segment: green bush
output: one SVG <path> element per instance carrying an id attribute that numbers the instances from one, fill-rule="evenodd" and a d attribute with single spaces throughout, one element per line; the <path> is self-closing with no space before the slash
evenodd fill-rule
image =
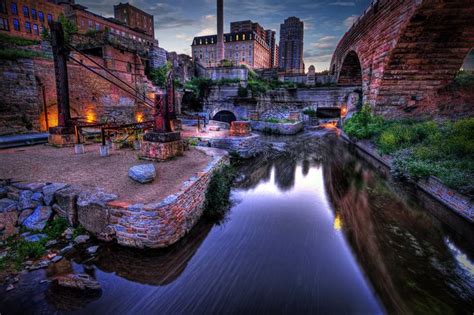
<path id="1" fill-rule="evenodd" d="M 313 109 L 305 109 L 303 112 L 303 114 L 308 115 L 310 117 L 316 117 L 317 115 L 317 111 Z"/>
<path id="2" fill-rule="evenodd" d="M 20 240 L 17 245 L 16 252 L 17 260 L 19 260 L 23 261 L 27 259 L 36 259 L 42 256 L 45 252 L 46 251 L 43 242 L 28 242 L 24 240 Z"/>
<path id="3" fill-rule="evenodd" d="M 211 79 L 199 77 L 195 77 L 190 80 L 190 81 L 186 82 L 185 87 L 185 89 L 191 90 L 195 96 L 199 98 L 200 99 L 205 98 L 208 94 L 210 89 L 214 84 L 214 83 Z"/>
<path id="4" fill-rule="evenodd" d="M 68 226 L 68 221 L 64 218 L 58 218 L 48 223 L 48 224 L 45 228 L 43 232 L 43 233 L 47 234 L 49 239 L 54 239 L 59 238 Z"/>
<path id="5" fill-rule="evenodd" d="M 34 58 L 46 58 L 46 56 L 42 53 L 34 51 L 16 49 L 6 48 L 4 49 L 0 49 L 0 59 L 11 60 L 15 60 L 25 58 L 25 59 Z"/>
<path id="6" fill-rule="evenodd" d="M 244 98 L 248 97 L 248 89 L 246 87 L 242 87 L 239 83 L 238 92 L 238 97 L 240 97 Z"/>
<path id="7" fill-rule="evenodd" d="M 457 86 L 462 88 L 474 86 L 474 73 L 469 72 L 465 71 L 459 71 L 456 75 L 454 80 L 454 84 Z"/>
<path id="8" fill-rule="evenodd" d="M 225 214 L 229 206 L 229 201 L 231 186 L 233 181 L 235 177 L 235 171 L 232 166 L 224 166 L 218 171 L 214 173 L 209 184 L 208 188 L 206 192 L 206 197 L 204 207 L 204 212 L 207 217 L 214 219 L 218 219 L 222 218 Z"/>
<path id="9" fill-rule="evenodd" d="M 163 88 L 166 86 L 166 81 L 168 77 L 168 74 L 172 67 L 171 63 L 167 62 L 165 65 L 159 68 L 150 70 L 148 76 L 149 79 L 156 85 Z"/>
<path id="10" fill-rule="evenodd" d="M 3 46 L 13 45 L 20 46 L 25 46 L 36 45 L 40 43 L 40 41 L 36 40 L 32 40 L 14 36 L 11 36 L 6 34 L 0 33 L 0 44 Z"/>
<path id="11" fill-rule="evenodd" d="M 354 137 L 357 139 L 370 139 L 379 134 L 382 130 L 384 120 L 381 116 L 377 116 L 373 114 L 371 109 L 369 105 L 364 105 L 360 111 L 356 113 L 350 118 L 346 121 L 343 128 L 346 133 L 350 136 Z"/>

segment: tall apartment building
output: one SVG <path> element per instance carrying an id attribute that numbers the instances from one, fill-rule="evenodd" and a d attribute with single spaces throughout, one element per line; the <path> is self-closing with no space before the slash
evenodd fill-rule
<path id="1" fill-rule="evenodd" d="M 266 30 L 260 25 L 249 20 L 230 23 L 230 28 L 231 32 L 224 35 L 224 58 L 236 64 L 243 64 L 251 68 L 258 69 L 263 69 L 275 67 L 275 58 L 272 58 L 278 48 L 275 41 L 275 32 L 270 30 Z M 206 67 L 212 67 L 217 66 L 220 61 L 217 57 L 216 51 L 217 35 L 195 37 L 192 44 L 192 58 Z"/>
<path id="2" fill-rule="evenodd" d="M 133 6 L 128 3 L 119 3 L 118 5 L 114 5 L 114 15 L 115 19 L 119 20 L 132 29 L 143 33 L 153 38 L 154 38 L 154 19 L 153 15 L 147 13 Z"/>
<path id="3" fill-rule="evenodd" d="M 304 23 L 298 17 L 288 17 L 280 27 L 280 34 L 279 57 L 279 68 L 287 73 L 294 74 L 303 74 L 305 69 L 303 55 L 304 31 Z"/>

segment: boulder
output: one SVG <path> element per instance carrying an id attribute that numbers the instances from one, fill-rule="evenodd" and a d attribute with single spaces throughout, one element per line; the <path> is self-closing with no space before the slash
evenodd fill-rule
<path id="1" fill-rule="evenodd" d="M 31 198 L 33 201 L 38 203 L 38 205 L 42 205 L 44 200 L 44 197 L 42 193 L 40 192 L 37 192 L 33 193 L 33 194 Z"/>
<path id="2" fill-rule="evenodd" d="M 59 190 L 66 188 L 69 185 L 62 183 L 52 183 L 43 187 L 42 192 L 43 190 L 44 197 L 44 201 L 47 206 L 51 206 L 53 204 L 54 198 L 55 193 Z"/>
<path id="3" fill-rule="evenodd" d="M 8 191 L 7 190 L 5 187 L 0 187 L 0 199 L 2 198 L 6 198 L 7 196 Z"/>
<path id="4" fill-rule="evenodd" d="M 88 247 L 86 250 L 88 254 L 92 255 L 96 253 L 99 247 L 100 246 L 90 246 L 92 247 Z"/>
<path id="5" fill-rule="evenodd" d="M 28 209 L 21 211 L 21 212 L 18 218 L 18 225 L 22 225 L 25 220 L 33 213 L 34 209 Z"/>
<path id="6" fill-rule="evenodd" d="M 87 242 L 90 238 L 88 235 L 80 235 L 78 236 L 74 239 L 74 242 L 77 244 L 82 244 Z"/>
<path id="7" fill-rule="evenodd" d="M 33 235 L 28 235 L 24 237 L 23 237 L 25 241 L 30 242 L 38 242 L 42 240 L 47 238 L 48 236 L 45 234 L 35 234 Z"/>
<path id="8" fill-rule="evenodd" d="M 30 190 L 34 192 L 38 192 L 42 190 L 42 189 L 45 185 L 45 183 L 13 183 L 12 186 L 18 189 L 23 190 Z"/>
<path id="9" fill-rule="evenodd" d="M 138 182 L 142 184 L 148 183 L 153 181 L 154 180 L 156 176 L 156 172 L 155 168 L 153 164 L 150 163 L 148 164 L 137 165 L 130 168 L 128 173 L 129 177 Z"/>
<path id="10" fill-rule="evenodd" d="M 101 289 L 100 285 L 97 280 L 86 274 L 66 274 L 68 275 L 59 276 L 55 278 L 55 283 L 62 287 L 74 289 L 85 290 L 99 290 Z"/>
<path id="11" fill-rule="evenodd" d="M 30 216 L 23 222 L 23 226 L 31 230 L 35 230 L 42 231 L 51 217 L 53 213 L 51 207 L 47 206 L 38 206 Z"/>
<path id="12" fill-rule="evenodd" d="M 63 189 L 56 191 L 54 195 L 56 202 L 53 206 L 53 210 L 60 216 L 66 218 L 71 225 L 75 226 L 77 223 L 77 204 L 76 206 L 77 201 L 80 191 L 73 187 L 70 186 Z"/>
<path id="13" fill-rule="evenodd" d="M 106 203 L 117 199 L 117 195 L 109 194 L 100 189 L 93 191 L 83 191 L 79 196 L 77 202 L 78 221 L 87 231 L 93 233 L 96 237 L 105 230 L 109 223 L 109 210 Z"/>
<path id="14" fill-rule="evenodd" d="M 2 198 L 4 199 L 0 199 L 0 213 L 14 211 L 17 209 L 17 204 L 15 200 L 10 199 L 6 198 Z"/>
<path id="15" fill-rule="evenodd" d="M 41 203 L 37 201 L 33 200 L 33 192 L 29 190 L 24 190 L 19 192 L 19 199 L 18 206 L 19 210 L 32 209 L 40 205 L 41 205 Z"/>
<path id="16" fill-rule="evenodd" d="M 9 237 L 18 234 L 17 222 L 18 218 L 18 213 L 15 211 L 10 211 L 8 212 L 0 212 L 0 222 L 3 226 L 2 232 L 1 230 L 0 233 L 0 240 L 5 240 Z"/>

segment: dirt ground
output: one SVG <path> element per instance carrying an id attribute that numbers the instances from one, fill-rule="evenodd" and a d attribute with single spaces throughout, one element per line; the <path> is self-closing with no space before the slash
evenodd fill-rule
<path id="1" fill-rule="evenodd" d="M 82 155 L 76 155 L 73 148 L 54 148 L 46 145 L 0 150 L 0 179 L 10 178 L 27 182 L 61 182 L 80 186 L 86 188 L 102 188 L 107 192 L 118 195 L 120 201 L 127 201 L 137 203 L 156 202 L 171 194 L 177 192 L 183 182 L 204 169 L 207 164 L 212 158 L 195 149 L 185 151 L 184 156 L 165 162 L 153 162 L 157 171 L 157 177 L 153 182 L 145 185 L 137 183 L 128 177 L 128 170 L 130 166 L 152 162 L 138 160 L 138 151 L 128 150 L 111 150 L 110 157 L 100 157 L 98 144 L 86 145 L 86 153 Z"/>

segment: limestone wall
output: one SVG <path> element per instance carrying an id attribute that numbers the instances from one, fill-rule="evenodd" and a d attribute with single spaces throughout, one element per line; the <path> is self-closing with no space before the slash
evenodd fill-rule
<path id="1" fill-rule="evenodd" d="M 251 121 L 250 124 L 253 130 L 261 131 L 271 133 L 283 135 L 293 135 L 303 130 L 303 122 L 287 123 L 275 123 L 263 121 Z"/>

